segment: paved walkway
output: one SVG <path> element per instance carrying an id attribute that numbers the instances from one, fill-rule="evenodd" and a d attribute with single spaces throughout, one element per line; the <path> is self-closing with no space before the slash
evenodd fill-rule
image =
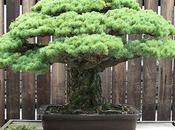
<path id="1" fill-rule="evenodd" d="M 174 126 L 170 123 L 138 123 L 137 128 L 136 130 L 175 130 L 175 126 Z"/>
<path id="2" fill-rule="evenodd" d="M 172 125 L 172 123 L 149 123 L 143 122 L 145 123 L 138 123 L 137 125 L 137 129 L 135 130 L 175 130 L 175 126 Z M 40 121 L 25 121 L 21 122 L 15 121 L 10 121 L 7 123 L 11 124 L 20 125 L 30 125 L 34 126 L 39 130 L 43 130 L 42 127 L 42 125 Z"/>

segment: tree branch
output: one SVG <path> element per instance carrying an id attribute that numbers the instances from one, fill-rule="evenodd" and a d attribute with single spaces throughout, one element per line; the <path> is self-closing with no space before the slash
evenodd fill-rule
<path id="1" fill-rule="evenodd" d="M 36 48 L 40 48 L 44 47 L 44 45 L 34 44 L 27 44 L 29 43 L 22 45 L 21 47 L 15 50 L 15 52 L 25 53 L 26 51 L 35 49 Z"/>

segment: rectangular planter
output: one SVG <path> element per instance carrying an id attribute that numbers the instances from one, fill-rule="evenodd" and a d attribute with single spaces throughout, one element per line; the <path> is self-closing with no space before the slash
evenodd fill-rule
<path id="1" fill-rule="evenodd" d="M 136 123 L 139 117 L 140 117 L 140 113 L 135 109 L 133 107 L 133 114 L 61 114 L 51 113 L 47 112 L 42 115 L 42 122 L 44 130 L 135 130 L 136 128 Z"/>

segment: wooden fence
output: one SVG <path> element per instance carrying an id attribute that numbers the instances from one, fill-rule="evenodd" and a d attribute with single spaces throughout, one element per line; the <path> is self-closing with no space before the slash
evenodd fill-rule
<path id="1" fill-rule="evenodd" d="M 174 72 L 175 68 L 174 64 L 174 60 L 169 59 L 158 61 L 154 59 L 148 58 L 138 58 L 118 65 L 111 68 L 106 69 L 102 74 L 102 83 L 103 95 L 107 101 L 111 102 L 114 104 L 120 103 L 124 103 L 136 106 L 143 114 L 142 116 L 142 120 L 146 120 L 153 121 L 158 120 L 163 121 L 175 120 L 175 86 L 172 81 L 175 81 L 175 74 Z M 66 86 L 66 68 L 63 64 L 55 63 L 51 68 L 49 74 L 36 76 L 35 74 L 21 72 L 15 73 L 10 70 L 0 70 L 0 125 L 3 125 L 5 121 L 13 118 L 18 119 L 35 119 L 35 111 L 39 106 L 50 103 L 55 104 L 64 104 L 66 100 Z M 16 17 L 25 12 L 30 11 L 31 6 L 35 4 L 36 0 L 5 0 L 0 0 L 0 35 L 8 31 L 8 27 L 12 21 L 14 21 Z M 141 6 L 146 9 L 152 9 L 158 13 L 162 15 L 167 19 L 174 22 L 174 0 L 160 0 L 158 3 L 158 0 L 138 0 Z M 42 42 L 46 42 L 51 39 L 48 37 L 38 37 L 36 41 Z M 129 39 L 141 38 L 141 36 L 129 36 Z"/>

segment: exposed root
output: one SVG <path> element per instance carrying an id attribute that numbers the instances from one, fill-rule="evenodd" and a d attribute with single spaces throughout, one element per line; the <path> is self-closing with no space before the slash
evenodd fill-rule
<path id="1" fill-rule="evenodd" d="M 99 106 L 98 109 L 94 110 L 90 110 L 86 111 L 88 110 L 77 109 L 73 109 L 72 110 L 71 105 L 57 106 L 49 106 L 46 111 L 46 113 L 51 113 L 66 114 L 133 114 L 132 107 L 125 105 L 119 105 L 115 106 L 110 104 L 104 104 L 106 105 Z"/>

